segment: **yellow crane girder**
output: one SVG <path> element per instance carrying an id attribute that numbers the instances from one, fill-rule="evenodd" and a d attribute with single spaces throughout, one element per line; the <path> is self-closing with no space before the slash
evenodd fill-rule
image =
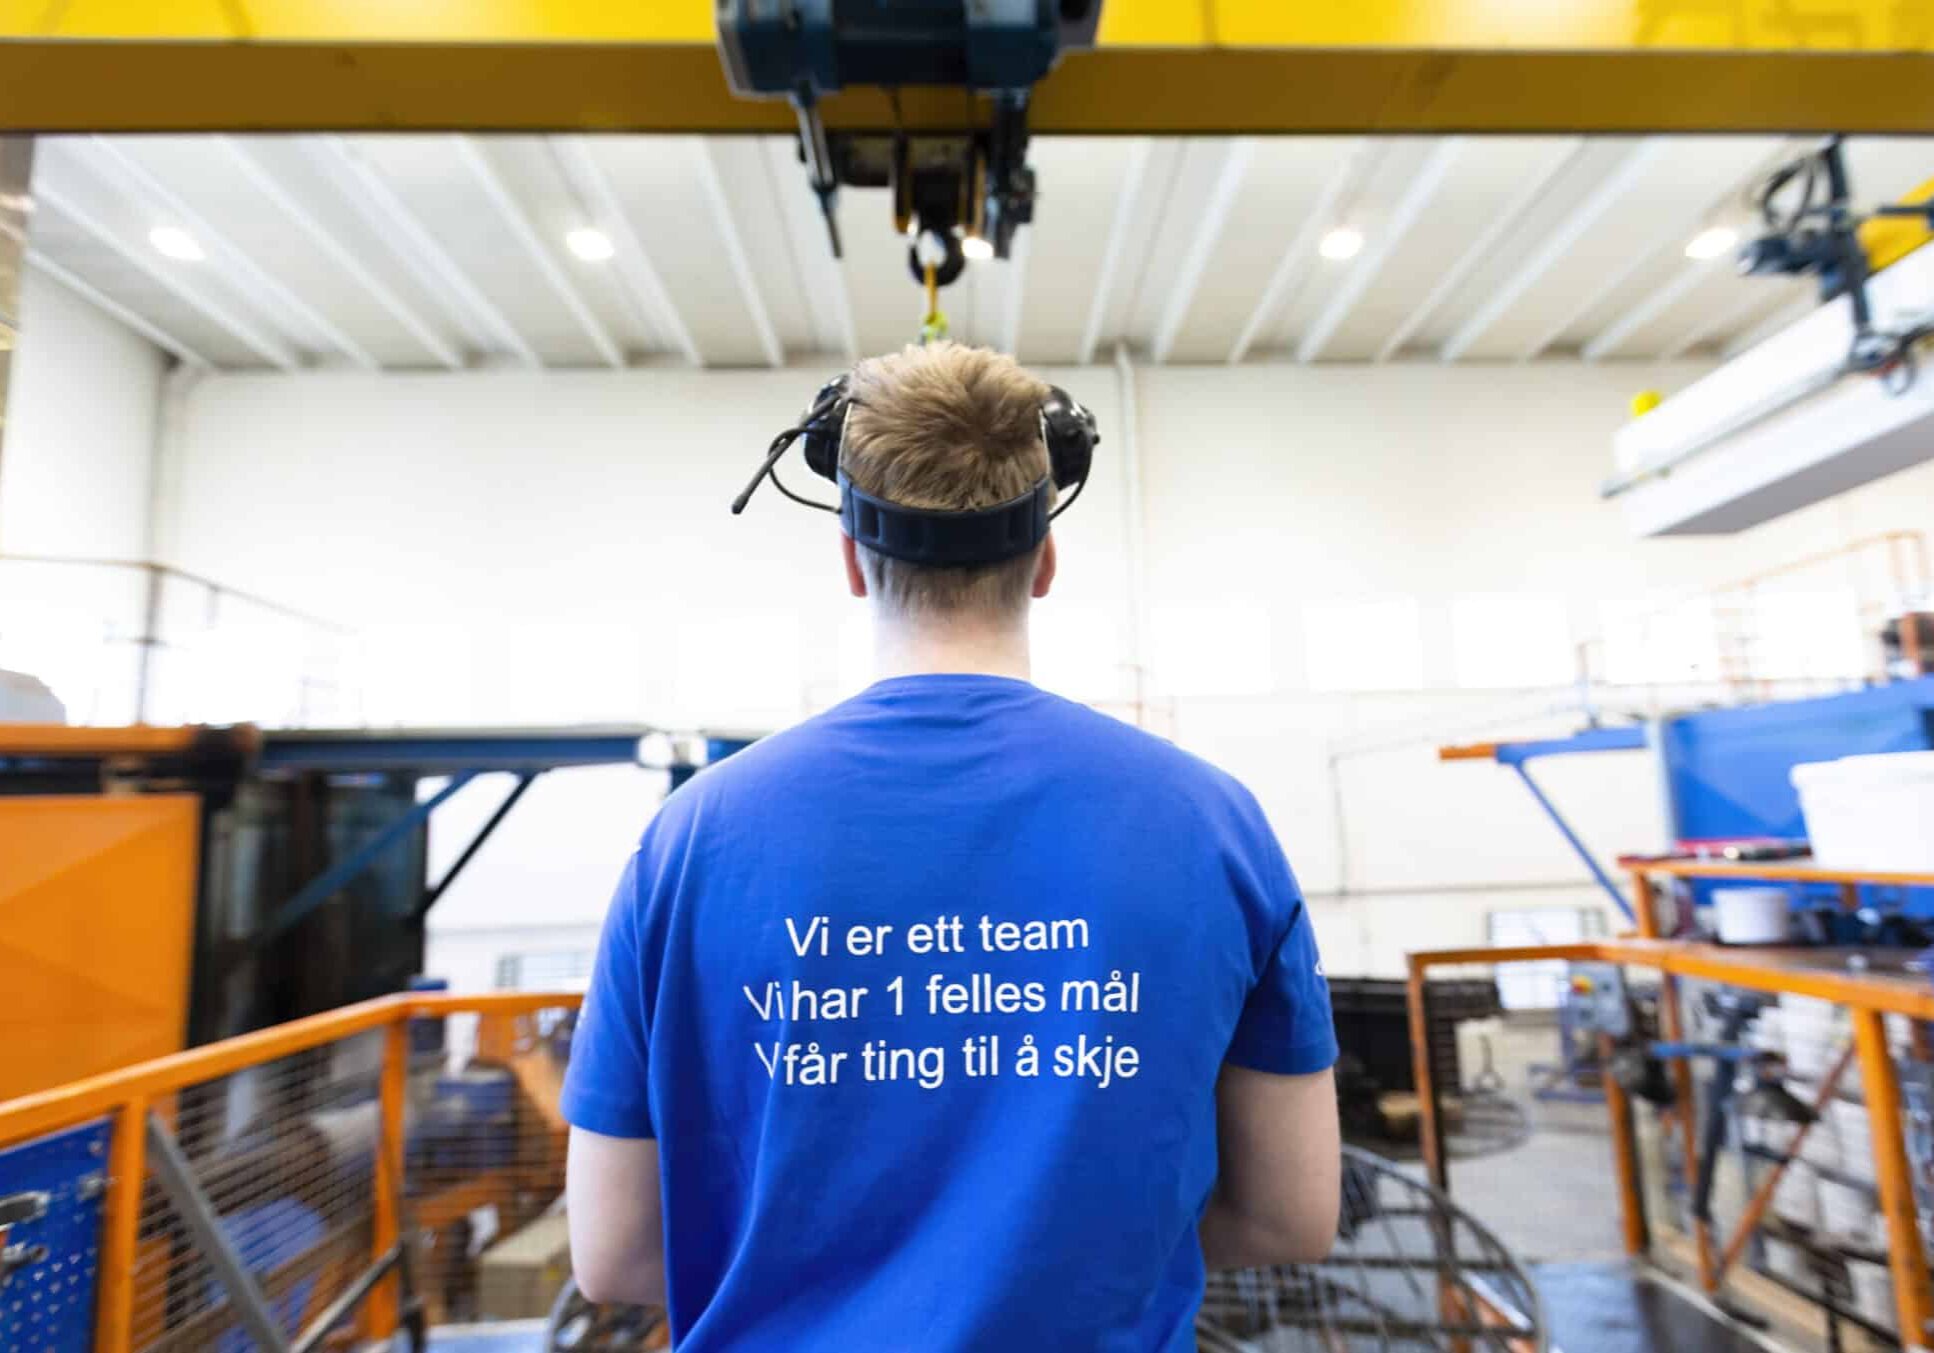
<path id="1" fill-rule="evenodd" d="M 1039 133 L 1265 133 L 1313 131 L 1924 131 L 1934 125 L 1934 6 L 1924 0 L 1106 0 L 1097 49 L 1070 55 L 1038 90 L 1032 122 Z M 778 131 L 793 125 L 784 104 L 741 101 L 729 94 L 714 51 L 710 0 L 0 0 L 0 129 L 619 129 L 676 132 Z M 980 121 L 965 94 L 909 90 L 904 113 L 912 126 L 942 127 Z M 852 91 L 825 103 L 830 126 L 885 127 L 890 109 L 877 91 Z"/>

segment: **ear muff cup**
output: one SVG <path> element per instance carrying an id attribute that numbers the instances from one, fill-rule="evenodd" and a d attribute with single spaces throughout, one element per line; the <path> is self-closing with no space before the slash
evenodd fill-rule
<path id="1" fill-rule="evenodd" d="M 811 408 L 803 419 L 802 453 L 810 471 L 830 481 L 837 481 L 839 457 L 848 402 L 846 397 L 847 377 L 843 374 L 821 388 Z"/>
<path id="2" fill-rule="evenodd" d="M 1061 388 L 1050 386 L 1050 393 L 1042 407 L 1043 434 L 1049 456 L 1051 477 L 1057 488 L 1064 489 L 1085 482 L 1091 470 L 1093 451 L 1100 439 L 1094 415 Z"/>

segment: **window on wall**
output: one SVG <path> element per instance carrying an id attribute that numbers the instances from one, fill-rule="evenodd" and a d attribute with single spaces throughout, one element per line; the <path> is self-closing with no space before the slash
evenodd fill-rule
<path id="1" fill-rule="evenodd" d="M 1554 686 L 1568 683 L 1576 676 L 1576 658 L 1566 606 L 1557 598 L 1508 595 L 1466 595 L 1451 602 L 1452 657 L 1457 685 L 1469 688 L 1502 688 Z"/>
<path id="2" fill-rule="evenodd" d="M 1335 692 L 1421 689 L 1425 683 L 1420 609 L 1414 597 L 1391 597 L 1371 599 L 1311 603 L 1304 608 L 1305 659 L 1308 684 L 1313 691 Z"/>
<path id="3" fill-rule="evenodd" d="M 726 724 L 745 719 L 761 720 L 799 709 L 803 694 L 802 631 L 797 617 L 792 613 L 762 612 L 733 616 L 689 615 L 676 624 L 672 649 L 674 665 L 673 705 L 679 719 L 699 726 Z"/>
<path id="4" fill-rule="evenodd" d="M 1122 608 L 1100 604 L 1052 601 L 1035 607 L 1029 616 L 1034 678 L 1044 688 L 1075 701 L 1104 703 L 1122 698 L 1129 688 L 1126 638 L 1127 624 Z"/>
<path id="5" fill-rule="evenodd" d="M 1858 595 L 1852 589 L 1768 592 L 1755 596 L 1745 609 L 1745 656 L 1754 679 L 1773 680 L 1852 678 L 1862 675 L 1868 666 L 1867 641 L 1863 633 Z"/>
<path id="6" fill-rule="evenodd" d="M 1153 606 L 1148 617 L 1148 647 L 1153 685 L 1160 694 L 1181 697 L 1250 696 L 1270 693 L 1275 686 L 1270 617 L 1259 602 L 1217 601 Z"/>
<path id="7" fill-rule="evenodd" d="M 1600 629 L 1595 674 L 1605 682 L 1630 685 L 1708 682 L 1718 680 L 1721 673 L 1718 634 L 1713 608 L 1707 599 L 1698 599 L 1665 606 L 1655 601 L 1606 601 L 1599 606 Z"/>
<path id="8" fill-rule="evenodd" d="M 1531 947 L 1583 942 L 1606 934 L 1604 913 L 1590 908 L 1527 908 L 1491 911 L 1487 917 L 1487 944 L 1492 947 Z M 1557 1009 L 1562 1003 L 1567 981 L 1568 964 L 1562 961 L 1537 961 L 1500 966 L 1496 974 L 1500 1003 L 1507 1011 Z"/>

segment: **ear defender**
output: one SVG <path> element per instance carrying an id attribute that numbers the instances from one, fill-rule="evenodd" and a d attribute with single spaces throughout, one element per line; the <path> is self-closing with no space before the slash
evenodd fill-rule
<path id="1" fill-rule="evenodd" d="M 1093 414 L 1060 387 L 1051 387 L 1040 413 L 1042 434 L 1049 456 L 1049 473 L 1023 494 L 997 505 L 960 511 L 913 508 L 876 497 L 854 486 L 840 470 L 839 459 L 850 398 L 844 373 L 823 386 L 798 424 L 776 436 L 760 469 L 732 505 L 733 514 L 740 513 L 757 487 L 769 476 L 783 495 L 806 506 L 837 513 L 850 539 L 884 556 L 909 562 L 946 567 L 984 566 L 1016 557 L 1036 548 L 1047 535 L 1050 522 L 1078 498 L 1091 473 L 1094 447 L 1101 441 Z M 837 506 L 804 499 L 786 487 L 776 474 L 777 460 L 797 440 L 810 470 L 840 487 Z M 1056 488 L 1071 492 L 1052 513 L 1047 506 Z"/>

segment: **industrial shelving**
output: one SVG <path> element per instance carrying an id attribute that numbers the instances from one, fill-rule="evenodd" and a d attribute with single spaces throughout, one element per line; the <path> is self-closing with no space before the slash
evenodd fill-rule
<path id="1" fill-rule="evenodd" d="M 1741 947 L 1661 937 L 1661 882 L 1736 880 L 1839 887 L 1851 899 L 1863 886 L 1934 887 L 1934 874 L 1824 869 L 1790 861 L 1744 863 L 1698 859 L 1629 859 L 1621 862 L 1632 879 L 1636 935 L 1556 946 L 1425 951 L 1409 955 L 1410 1009 L 1425 1163 L 1434 1183 L 1448 1191 L 1448 1162 L 1429 1057 L 1420 1054 L 1429 1002 L 1427 976 L 1433 968 L 1543 961 L 1601 962 L 1647 969 L 1660 973 L 1659 1031 L 1666 1044 L 1685 1044 L 1686 1031 L 1679 990 L 1681 980 L 1698 980 L 1757 992 L 1806 996 L 1847 1007 L 1852 1030 L 1851 1056 L 1858 1065 L 1870 1122 L 1874 1177 L 1901 1337 L 1910 1346 L 1919 1346 L 1934 1327 L 1934 1297 L 1905 1135 L 1900 1073 L 1888 1044 L 1886 1015 L 1913 1020 L 1915 1056 L 1927 1057 L 1923 1026 L 1934 1021 L 1934 979 L 1911 966 L 1918 951 L 1833 948 Z M 1631 1097 L 1608 1075 L 1605 1087 L 1625 1250 L 1636 1259 L 1650 1255 L 1653 1238 L 1642 1200 Z M 1694 1261 L 1700 1285 L 1709 1295 L 1719 1292 L 1727 1269 L 1709 1224 L 1694 1223 Z M 1676 1113 L 1672 1127 L 1684 1162 L 1699 1161 L 1699 1130 L 1694 1114 Z M 1676 1104 L 1696 1104 L 1690 1061 L 1682 1055 L 1668 1061 Z M 1758 1225 L 1761 1199 L 1743 1219 L 1741 1231 Z M 1737 1255 L 1744 1237 L 1736 1234 L 1724 1249 L 1726 1259 Z M 1762 1179 L 1756 1192 L 1770 1195 L 1771 1181 Z M 1611 1039 L 1602 1037 L 1602 1052 L 1609 1061 Z"/>

